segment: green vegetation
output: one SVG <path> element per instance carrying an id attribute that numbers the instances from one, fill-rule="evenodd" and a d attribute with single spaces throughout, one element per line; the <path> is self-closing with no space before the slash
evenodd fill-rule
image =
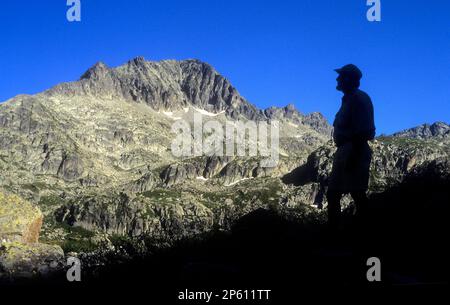
<path id="1" fill-rule="evenodd" d="M 428 140 L 422 139 L 407 138 L 399 137 L 381 136 L 377 138 L 377 140 L 385 144 L 390 144 L 398 146 L 404 148 L 424 148 L 428 147 L 437 149 L 441 149 L 440 148 L 436 141 L 431 139 L 426 139 Z"/>
<path id="2" fill-rule="evenodd" d="M 215 207 L 219 204 L 224 203 L 225 199 L 230 199 L 238 206 L 244 206 L 250 202 L 259 201 L 264 205 L 271 206 L 278 203 L 279 192 L 282 192 L 282 187 L 279 181 L 275 179 L 270 179 L 264 178 L 265 181 L 260 178 L 255 178 L 250 181 L 244 181 L 231 188 L 232 189 L 224 191 L 206 192 L 202 193 L 205 203 L 209 207 Z"/>
<path id="3" fill-rule="evenodd" d="M 66 252 L 85 252 L 92 251 L 98 248 L 97 244 L 92 240 L 95 236 L 95 232 L 90 231 L 80 227 L 71 226 L 65 223 L 56 222 L 54 214 L 55 209 L 63 205 L 66 201 L 62 198 L 56 195 L 49 195 L 40 197 L 39 205 L 45 213 L 44 220 L 44 225 L 42 229 L 40 241 L 51 244 L 58 244 Z"/>
<path id="4" fill-rule="evenodd" d="M 142 196 L 151 200 L 152 201 L 162 205 L 167 204 L 171 204 L 175 203 L 180 199 L 181 195 L 181 191 L 169 188 L 167 189 L 158 188 L 141 193 Z M 152 211 L 148 211 L 148 215 L 151 215 Z"/>
<path id="5" fill-rule="evenodd" d="M 233 195 L 231 192 L 206 192 L 202 193 L 204 199 L 208 205 L 213 206 L 217 205 L 218 203 L 222 203 L 228 198 L 232 199 Z"/>
<path id="6" fill-rule="evenodd" d="M 70 252 L 90 252 L 95 250 L 99 248 L 98 247 L 97 243 L 94 243 L 91 239 L 87 239 L 68 237 L 67 239 L 59 243 L 55 243 L 57 244 L 62 248 L 65 253 Z"/>
<path id="7" fill-rule="evenodd" d="M 58 207 L 62 205 L 65 201 L 60 197 L 56 195 L 50 195 L 46 196 L 42 196 L 39 201 L 38 205 L 44 208 L 47 207 L 51 207 L 53 206 Z"/>
<path id="8" fill-rule="evenodd" d="M 96 236 L 95 232 L 79 227 L 70 226 L 64 223 L 60 223 L 53 220 L 49 225 L 50 225 L 46 230 L 53 232 L 58 231 L 63 233 L 61 235 L 55 236 L 44 234 L 41 239 L 42 242 L 59 245 L 66 252 L 87 252 L 92 251 L 98 248 L 98 244 L 92 240 Z"/>

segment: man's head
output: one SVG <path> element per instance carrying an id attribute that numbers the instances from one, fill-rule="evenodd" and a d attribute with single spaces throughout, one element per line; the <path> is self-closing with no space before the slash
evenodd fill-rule
<path id="1" fill-rule="evenodd" d="M 362 77 L 362 73 L 358 67 L 352 64 L 349 64 L 334 70 L 339 74 L 337 78 L 337 85 L 336 89 L 345 93 L 359 88 L 360 84 L 360 80 Z"/>

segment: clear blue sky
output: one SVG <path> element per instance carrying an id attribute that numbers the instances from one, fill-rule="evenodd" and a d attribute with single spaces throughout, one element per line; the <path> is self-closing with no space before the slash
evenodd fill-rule
<path id="1" fill-rule="evenodd" d="M 82 22 L 70 24 L 66 19 L 66 0 L 12 1 L 0 2 L 0 102 L 21 93 L 37 93 L 60 82 L 75 80 L 89 67 L 100 60 L 111 66 L 117 66 L 140 54 L 149 60 L 197 58 L 209 63 L 230 80 L 243 96 L 262 109 L 271 105 L 283 106 L 292 102 L 303 112 L 321 111 L 331 123 L 340 103 L 340 93 L 335 90 L 335 68 L 351 62 L 357 64 L 363 71 L 362 88 L 372 96 L 376 112 L 377 133 L 389 133 L 423 123 L 440 120 L 450 122 L 450 0 L 382 0 L 382 22 L 370 24 L 366 19 L 366 0 L 224 1 L 125 0 L 121 1 L 93 0 L 82 0 Z"/>

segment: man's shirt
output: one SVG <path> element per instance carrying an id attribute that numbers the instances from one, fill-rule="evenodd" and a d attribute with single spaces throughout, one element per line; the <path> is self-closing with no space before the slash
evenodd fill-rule
<path id="1" fill-rule="evenodd" d="M 374 113 L 372 101 L 366 93 L 358 89 L 355 92 L 343 95 L 341 107 L 335 117 L 333 125 L 334 127 L 333 138 L 337 146 L 340 146 L 348 142 L 352 142 L 356 143 L 361 142 L 365 142 L 374 138 L 375 134 Z"/>

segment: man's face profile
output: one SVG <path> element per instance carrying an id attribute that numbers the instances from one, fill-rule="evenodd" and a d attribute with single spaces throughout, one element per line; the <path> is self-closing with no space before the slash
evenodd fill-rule
<path id="1" fill-rule="evenodd" d="M 337 83 L 336 89 L 339 91 L 343 91 L 344 86 L 345 88 L 344 82 L 344 78 L 342 74 L 341 75 L 340 73 L 336 79 Z"/>

